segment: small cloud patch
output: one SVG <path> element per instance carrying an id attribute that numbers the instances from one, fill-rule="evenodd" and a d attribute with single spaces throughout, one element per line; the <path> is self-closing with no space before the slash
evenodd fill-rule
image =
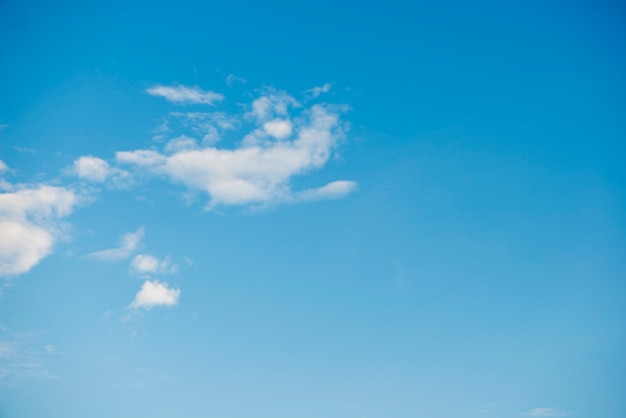
<path id="1" fill-rule="evenodd" d="M 163 259 L 159 259 L 149 254 L 138 254 L 132 259 L 131 266 L 131 270 L 135 273 L 141 275 L 175 273 L 178 268 L 176 264 L 172 263 L 171 259 L 169 256 Z"/>
<path id="2" fill-rule="evenodd" d="M 140 308 L 149 310 L 157 306 L 174 306 L 178 304 L 179 298 L 181 293 L 180 289 L 175 289 L 168 287 L 168 284 L 163 282 L 146 280 L 130 306 L 132 308 Z"/>

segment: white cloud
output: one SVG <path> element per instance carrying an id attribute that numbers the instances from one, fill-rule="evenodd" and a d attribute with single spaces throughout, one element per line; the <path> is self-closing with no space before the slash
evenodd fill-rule
<path id="1" fill-rule="evenodd" d="M 0 275 L 5 276 L 16 275 L 24 273 L 28 271 L 33 267 L 42 259 L 51 253 L 54 242 L 54 236 L 44 228 L 35 226 L 26 222 L 23 223 L 14 221 L 0 221 L 0 234 L 3 238 L 0 244 Z"/>
<path id="2" fill-rule="evenodd" d="M 73 192 L 64 188 L 41 185 L 34 188 L 26 188 L 11 192 L 0 193 L 0 258 L 0 276 L 12 276 L 27 272 L 53 251 L 54 244 L 61 233 L 61 219 L 69 215 L 77 202 L 77 198 Z"/>
<path id="3" fill-rule="evenodd" d="M 283 139 L 291 135 L 292 131 L 292 126 L 290 121 L 288 120 L 275 119 L 264 123 L 263 128 L 268 134 L 275 138 L 279 139 Z"/>
<path id="4" fill-rule="evenodd" d="M 105 181 L 109 174 L 110 168 L 107 162 L 99 158 L 91 156 L 83 156 L 74 161 L 74 169 L 78 177 L 89 181 L 101 183 Z"/>
<path id="5" fill-rule="evenodd" d="M 181 293 L 180 289 L 173 289 L 168 287 L 167 283 L 147 280 L 143 284 L 141 289 L 137 294 L 129 307 L 138 308 L 150 309 L 156 306 L 175 306 L 178 302 Z"/>
<path id="6" fill-rule="evenodd" d="M 177 265 L 172 263 L 172 262 L 169 256 L 161 260 L 149 254 L 137 254 L 131 262 L 131 268 L 133 272 L 140 275 L 155 274 L 175 273 L 178 269 Z"/>
<path id="7" fill-rule="evenodd" d="M 320 87 L 315 87 L 306 91 L 309 93 L 312 98 L 316 98 L 321 95 L 321 94 L 326 93 L 331 89 L 332 85 L 328 83 L 327 83 Z"/>
<path id="8" fill-rule="evenodd" d="M 126 259 L 130 257 L 133 254 L 140 244 L 144 236 L 144 227 L 140 227 L 137 231 L 124 234 L 121 238 L 119 247 L 107 249 L 90 253 L 85 257 L 89 258 L 107 261 L 114 261 Z"/>
<path id="9" fill-rule="evenodd" d="M 0 161 L 0 173 L 1 173 L 8 170 L 8 166 L 1 160 Z"/>
<path id="10" fill-rule="evenodd" d="M 343 180 L 331 182 L 322 187 L 301 191 L 292 191 L 291 186 L 294 178 L 322 168 L 328 161 L 345 135 L 347 124 L 340 119 L 347 107 L 318 104 L 305 108 L 286 92 L 265 87 L 244 113 L 234 116 L 221 112 L 170 112 L 157 131 L 179 135 L 166 142 L 166 135 L 159 139 L 164 144 L 161 149 L 155 148 L 120 151 L 115 154 L 115 167 L 95 156 L 82 156 L 74 162 L 74 171 L 82 178 L 95 182 L 131 180 L 138 171 L 166 178 L 175 183 L 182 184 L 193 191 L 205 191 L 209 197 L 208 208 L 227 205 L 264 205 L 278 203 L 301 202 L 344 197 L 356 189 L 356 182 Z M 203 92 L 197 88 L 157 86 L 148 90 L 149 94 L 160 95 L 175 103 L 205 100 L 198 97 L 211 92 Z M 248 130 L 238 134 L 240 142 L 225 148 L 215 146 L 226 132 L 240 128 Z M 121 248 L 91 254 L 97 258 L 121 258 L 131 256 Z M 323 92 L 331 88 L 328 84 L 312 90 Z M 190 131 L 201 140 L 185 135 Z M 171 123 L 184 132 L 174 130 Z M 119 168 L 123 164 L 128 170 Z"/>
<path id="11" fill-rule="evenodd" d="M 569 413 L 552 408 L 547 408 L 543 407 L 541 408 L 535 408 L 529 411 L 524 414 L 525 416 L 534 417 L 558 417 L 567 416 Z"/>
<path id="12" fill-rule="evenodd" d="M 221 149 L 213 147 L 182 150 L 167 156 L 152 150 L 142 150 L 118 152 L 116 158 L 118 162 L 133 165 L 156 174 L 164 175 L 191 188 L 207 192 L 210 197 L 210 207 L 227 205 L 263 204 L 293 199 L 289 184 L 292 177 L 304 174 L 324 166 L 344 135 L 344 125 L 340 119 L 341 109 L 323 105 L 315 105 L 303 111 L 301 116 L 296 118 L 295 137 L 292 141 L 246 141 L 236 149 Z M 354 189 L 355 182 L 338 182 L 301 194 L 301 200 L 308 200 L 342 197 Z M 264 127 L 267 114 L 286 113 L 288 100 L 285 93 L 272 93 L 276 98 L 267 99 L 270 106 L 253 112 L 256 117 Z M 273 126 L 274 134 L 285 134 L 287 128 Z M 264 132 L 257 129 L 250 135 L 263 136 Z M 254 103 L 260 103 L 258 98 Z"/>
<path id="13" fill-rule="evenodd" d="M 93 183 L 103 183 L 109 179 L 115 187 L 127 187 L 131 180 L 130 173 L 116 167 L 112 167 L 104 160 L 100 158 L 92 156 L 82 156 L 74 161 L 73 168 L 73 172 L 80 178 Z"/>
<path id="14" fill-rule="evenodd" d="M 176 86 L 171 86 L 157 85 L 146 90 L 150 95 L 162 97 L 171 102 L 178 105 L 191 104 L 203 104 L 212 105 L 216 102 L 223 100 L 223 95 L 210 91 L 205 91 L 196 86 L 188 87 L 180 85 Z"/>

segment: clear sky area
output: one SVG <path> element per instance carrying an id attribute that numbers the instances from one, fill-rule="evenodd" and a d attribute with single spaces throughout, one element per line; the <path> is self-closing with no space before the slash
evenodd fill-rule
<path id="1" fill-rule="evenodd" d="M 0 418 L 510 418 L 539 417 L 626 418 L 626 7 L 619 1 L 265 1 L 28 1 L 0 1 Z"/>

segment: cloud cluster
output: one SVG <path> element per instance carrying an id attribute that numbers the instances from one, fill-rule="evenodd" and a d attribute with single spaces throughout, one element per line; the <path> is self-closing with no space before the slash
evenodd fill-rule
<path id="1" fill-rule="evenodd" d="M 173 306 L 177 304 L 180 294 L 180 289 L 170 289 L 167 283 L 149 279 L 153 275 L 177 273 L 178 267 L 169 256 L 161 259 L 146 253 L 134 255 L 130 263 L 130 271 L 146 279 L 137 295 L 129 307 L 135 309 L 151 309 L 156 306 Z M 136 231 L 126 233 L 120 238 L 120 242 L 117 247 L 98 251 L 88 254 L 86 258 L 103 261 L 122 261 L 131 257 L 141 245 L 145 235 L 145 227 L 140 227 Z"/>
<path id="2" fill-rule="evenodd" d="M 296 179 L 323 168 L 336 153 L 347 131 L 347 125 L 341 118 L 347 108 L 323 103 L 308 105 L 311 99 L 329 91 L 332 85 L 326 84 L 304 92 L 304 105 L 286 92 L 264 87 L 250 104 L 237 104 L 239 112 L 235 114 L 218 111 L 169 112 L 157 129 L 154 146 L 115 152 L 114 161 L 91 155 L 80 155 L 66 171 L 81 181 L 77 187 L 90 183 L 88 190 L 108 186 L 123 187 L 135 185 L 135 177 L 161 177 L 192 190 L 207 193 L 209 208 L 238 205 L 266 205 L 342 198 L 356 189 L 357 183 L 340 179 L 299 191 L 294 185 Z M 51 252 L 64 227 L 63 219 L 71 214 L 78 201 L 76 193 L 70 188 L 42 184 L 30 186 L 14 185 L 4 180 L 3 175 L 11 170 L 0 160 L 0 278 L 26 273 Z M 156 306 L 172 306 L 178 303 L 181 291 L 153 278 L 154 275 L 174 273 L 178 267 L 168 256 L 161 259 L 147 253 L 138 254 L 144 235 L 143 227 L 122 236 L 118 246 L 90 253 L 85 256 L 93 260 L 116 261 L 131 259 L 130 270 L 145 280 L 130 307 L 136 309 L 150 309 Z M 150 95 L 163 98 L 175 105 L 202 105 L 213 106 L 225 99 L 223 95 L 194 86 L 171 85 L 156 85 L 145 90 Z M 246 81 L 229 75 L 227 83 Z"/>
<path id="3" fill-rule="evenodd" d="M 178 265 L 174 264 L 169 256 L 161 259 L 151 255 L 143 253 L 135 256 L 131 262 L 131 272 L 148 279 L 144 281 L 142 286 L 129 307 L 135 309 L 144 309 L 149 310 L 157 306 L 176 306 L 180 296 L 181 290 L 177 288 L 170 288 L 167 283 L 156 280 L 149 279 L 151 275 L 155 275 L 176 273 L 178 269 Z"/>
<path id="4" fill-rule="evenodd" d="M 43 185 L 17 188 L 9 185 L 12 190 L 0 194 L 0 250 L 0 277 L 7 277 L 21 274 L 27 272 L 36 265 L 45 257 L 51 253 L 55 242 L 62 233 L 62 219 L 71 213 L 77 202 L 77 197 L 74 192 L 66 188 Z"/>
<path id="5" fill-rule="evenodd" d="M 209 199 L 207 209 L 223 206 L 262 205 L 303 202 L 344 197 L 356 189 L 356 182 L 340 179 L 313 189 L 291 190 L 294 180 L 324 167 L 337 150 L 345 135 L 347 125 L 340 119 L 346 108 L 320 103 L 306 107 L 286 92 L 266 87 L 239 115 L 229 115 L 224 112 L 170 112 L 158 129 L 160 142 L 170 139 L 160 147 L 120 151 L 115 154 L 115 168 L 98 157 L 82 156 L 73 163 L 78 176 L 96 182 L 102 182 L 111 177 L 114 172 L 149 175 L 165 178 L 176 184 L 181 184 L 191 190 L 205 192 Z M 161 85 L 148 89 L 148 93 L 163 97 L 176 104 L 187 103 L 212 104 L 222 96 L 193 87 Z M 232 130 L 237 140 L 228 147 L 217 147 L 224 135 Z M 306 91 L 315 97 L 331 89 L 329 84 Z M 184 132 L 175 132 L 171 125 L 180 125 Z"/>

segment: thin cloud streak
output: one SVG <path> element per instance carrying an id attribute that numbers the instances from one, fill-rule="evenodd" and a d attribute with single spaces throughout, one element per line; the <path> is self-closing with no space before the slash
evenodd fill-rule
<path id="1" fill-rule="evenodd" d="M 180 85 L 174 86 L 157 85 L 147 89 L 146 92 L 151 95 L 164 98 L 171 103 L 179 105 L 196 104 L 201 104 L 212 105 L 224 99 L 224 95 L 210 91 L 205 91 L 197 86 L 188 87 Z"/>
<path id="2" fill-rule="evenodd" d="M 129 258 L 139 246 L 144 236 L 144 227 L 141 227 L 134 232 L 130 232 L 123 235 L 120 240 L 120 244 L 118 247 L 109 249 L 102 250 L 90 253 L 85 256 L 86 258 L 107 261 L 117 261 Z"/>
<path id="3" fill-rule="evenodd" d="M 542 408 L 535 408 L 523 414 L 526 416 L 533 417 L 561 417 L 569 415 L 567 412 L 558 410 L 553 408 L 540 407 Z"/>

